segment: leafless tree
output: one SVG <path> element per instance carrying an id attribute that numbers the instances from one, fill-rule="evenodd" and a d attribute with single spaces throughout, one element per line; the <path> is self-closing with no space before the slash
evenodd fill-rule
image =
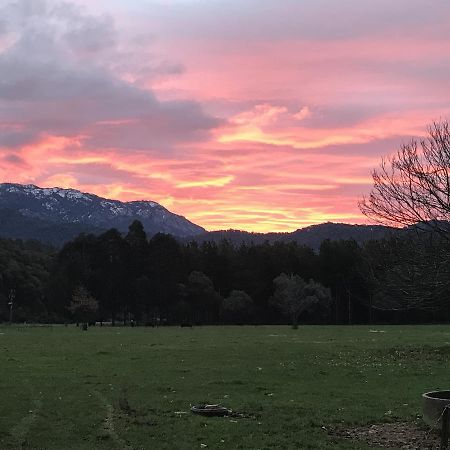
<path id="1" fill-rule="evenodd" d="M 409 143 L 402 145 L 394 156 L 382 160 L 380 167 L 373 171 L 373 187 L 370 195 L 359 202 L 360 209 L 369 218 L 385 225 L 397 227 L 410 227 L 418 233 L 414 239 L 410 233 L 397 243 L 392 240 L 383 258 L 379 259 L 379 268 L 372 267 L 373 279 L 376 293 L 374 302 L 384 309 L 424 309 L 439 310 L 448 303 L 450 255 L 449 247 L 450 241 L 450 124 L 446 121 L 432 123 L 428 128 L 428 136 L 422 140 L 413 139 Z"/>
<path id="2" fill-rule="evenodd" d="M 373 177 L 374 185 L 369 197 L 365 197 L 358 203 L 363 214 L 375 221 L 386 225 L 399 227 L 414 225 L 420 230 L 437 232 L 446 239 L 450 239 L 449 227 L 450 215 L 450 129 L 447 121 L 433 123 L 428 129 L 428 137 L 421 140 L 412 139 L 408 144 L 403 145 L 393 157 L 382 160 L 380 168 L 373 171 Z"/>

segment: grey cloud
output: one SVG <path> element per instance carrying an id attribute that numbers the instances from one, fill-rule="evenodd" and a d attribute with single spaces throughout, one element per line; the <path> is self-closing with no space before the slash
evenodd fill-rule
<path id="1" fill-rule="evenodd" d="M 394 136 L 384 139 L 378 139 L 371 142 L 339 145 L 329 145 L 325 147 L 326 151 L 326 154 L 332 155 L 353 157 L 351 156 L 373 156 L 386 155 L 396 151 L 405 140 L 405 136 Z M 308 149 L 301 152 L 305 155 L 313 155 L 317 154 L 317 150 L 308 150 Z"/>
<path id="2" fill-rule="evenodd" d="M 113 123 L 109 125 L 94 125 L 89 129 L 91 137 L 87 139 L 86 144 L 94 148 L 104 142 L 114 142 L 114 146 L 118 148 L 141 150 L 149 149 L 155 151 L 159 149 L 166 149 L 177 142 L 181 136 L 199 139 L 206 138 L 205 134 L 220 123 L 217 119 L 205 117 L 202 113 L 198 105 L 192 102 L 181 102 L 166 102 L 156 111 L 149 111 L 128 123 Z"/>
<path id="3" fill-rule="evenodd" d="M 116 71 L 111 70 L 117 57 L 126 65 L 126 58 L 115 45 L 119 37 L 110 18 L 106 16 L 96 17 L 85 14 L 71 4 L 59 4 L 36 0 L 23 0 L 7 5 L 0 13 L 0 17 L 8 17 L 8 27 L 18 35 L 17 41 L 0 55 L 0 121 L 20 124 L 28 133 L 7 134 L 0 132 L 0 142 L 13 147 L 43 133 L 70 136 L 95 134 L 91 139 L 98 149 L 112 147 L 130 145 L 154 149 L 157 145 L 167 149 L 175 143 L 188 141 L 220 124 L 219 120 L 204 113 L 200 105 L 194 102 L 160 102 L 151 91 L 125 81 L 118 77 Z M 86 53 L 97 52 L 97 56 L 86 58 Z M 182 69 L 175 66 L 170 69 L 175 72 Z M 119 125 L 111 126 L 112 121 Z"/>
<path id="4" fill-rule="evenodd" d="M 49 7 L 46 0 L 20 0 L 16 1 L 11 1 L 7 2 L 2 11 L 2 16 L 6 17 L 11 20 L 17 23 L 22 24 L 26 21 L 37 17 L 41 17 L 47 15 L 49 10 Z"/>
<path id="5" fill-rule="evenodd" d="M 88 19 L 77 24 L 78 25 L 64 34 L 64 38 L 70 48 L 76 51 L 87 52 L 90 54 L 95 53 L 108 48 L 113 48 L 116 43 L 116 37 L 111 18 L 105 17 L 100 19 L 89 17 Z"/>
<path id="6" fill-rule="evenodd" d="M 116 73 L 131 74 L 134 80 L 134 84 L 138 86 L 142 84 L 145 85 L 152 80 L 156 80 L 170 76 L 176 76 L 185 73 L 186 69 L 182 64 L 169 61 L 160 61 L 152 63 L 142 64 L 142 57 L 135 61 L 134 61 L 129 58 L 123 58 L 124 62 L 115 63 L 111 66 L 111 70 L 115 71 Z"/>
<path id="7" fill-rule="evenodd" d="M 110 50 L 115 50 L 118 38 L 113 19 L 110 15 L 106 14 L 95 16 L 89 14 L 85 14 L 82 9 L 71 3 L 57 3 L 53 0 L 52 7 L 49 12 L 49 16 L 61 22 L 62 26 L 60 32 L 60 37 L 64 44 L 68 46 L 79 58 L 92 57 L 93 54 Z"/>
<path id="8" fill-rule="evenodd" d="M 358 103 L 345 103 L 337 105 L 328 105 L 325 107 L 321 107 L 313 110 L 312 115 L 301 122 L 317 129 L 323 129 L 347 127 L 352 127 L 380 114 L 382 114 L 390 109 L 385 104 L 379 103 L 358 101 Z"/>
<path id="9" fill-rule="evenodd" d="M 27 144 L 32 143 L 35 136 L 33 132 L 27 131 L 20 131 L 8 132 L 2 131 L 4 132 L 0 132 L 0 147 L 4 147 L 13 149 L 15 148 L 19 148 Z"/>
<path id="10" fill-rule="evenodd" d="M 7 27 L 6 21 L 2 18 L 0 18 L 0 36 L 1 36 L 7 33 L 8 28 Z"/>
<path id="11" fill-rule="evenodd" d="M 25 161 L 19 156 L 15 154 L 10 154 L 3 156 L 3 160 L 9 163 L 11 163 L 15 165 L 26 165 Z"/>
<path id="12" fill-rule="evenodd" d="M 144 75 L 150 74 L 163 75 L 170 74 L 175 75 L 179 75 L 185 73 L 185 67 L 180 63 L 176 63 L 169 61 L 162 61 L 157 64 L 145 67 L 141 70 L 141 74 Z"/>

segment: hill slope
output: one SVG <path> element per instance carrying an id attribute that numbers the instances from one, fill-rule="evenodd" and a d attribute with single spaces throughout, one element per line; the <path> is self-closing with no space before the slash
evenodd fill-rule
<path id="1" fill-rule="evenodd" d="M 160 232 L 169 233 L 179 237 L 190 236 L 205 232 L 203 228 L 178 215 L 174 214 L 159 204 L 151 201 L 139 201 L 125 202 L 107 199 L 91 194 L 72 189 L 52 188 L 41 188 L 34 185 L 26 185 L 3 183 L 0 187 L 0 236 L 23 238 L 31 236 L 40 239 L 40 236 L 33 236 L 34 230 L 38 230 L 40 235 L 44 229 L 48 233 L 56 233 L 60 235 L 57 241 L 70 239 L 75 235 L 81 232 L 97 232 L 111 228 L 116 228 L 121 231 L 126 231 L 131 222 L 136 219 L 142 222 L 146 231 L 150 235 Z"/>
<path id="2" fill-rule="evenodd" d="M 290 233 L 252 233 L 236 230 L 228 230 L 205 233 L 194 236 L 190 239 L 199 242 L 205 242 L 210 241 L 219 242 L 225 239 L 236 245 L 247 243 L 261 244 L 267 241 L 272 243 L 277 241 L 286 242 L 296 242 L 300 245 L 304 245 L 312 248 L 318 250 L 322 242 L 327 239 L 332 240 L 343 240 L 354 239 L 356 242 L 361 243 L 371 240 L 378 240 L 384 238 L 390 233 L 395 232 L 393 228 L 377 225 L 355 225 L 340 223 L 334 223 L 329 222 L 321 224 L 314 225 L 300 229 Z"/>

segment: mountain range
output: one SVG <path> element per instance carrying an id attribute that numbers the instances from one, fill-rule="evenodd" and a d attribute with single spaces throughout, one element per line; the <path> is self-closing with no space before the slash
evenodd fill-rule
<path id="1" fill-rule="evenodd" d="M 184 242 L 192 240 L 199 242 L 212 241 L 217 242 L 226 239 L 235 244 L 273 242 L 277 241 L 288 242 L 293 241 L 317 250 L 324 239 L 332 240 L 353 239 L 360 243 L 370 240 L 381 239 L 393 230 L 385 226 L 358 225 L 327 223 L 302 228 L 290 233 L 252 233 L 236 230 L 217 231 L 209 232 L 180 215 L 176 215 L 157 203 L 145 200 L 125 202 L 103 198 L 93 194 L 81 192 L 75 189 L 49 188 L 41 188 L 34 185 L 25 185 L 9 183 L 0 183 L 0 237 L 7 238 L 36 239 L 53 245 L 60 246 L 83 232 L 99 234 L 111 228 L 115 228 L 124 233 L 133 220 L 140 219 L 149 237 L 159 232 L 171 234 Z"/>
<path id="2" fill-rule="evenodd" d="M 137 201 L 125 202 L 103 198 L 89 193 L 84 193 L 74 189 L 50 188 L 41 188 L 34 185 L 24 185 L 8 183 L 1 183 L 0 188 L 0 236 L 4 237 L 25 239 L 32 238 L 59 245 L 77 236 L 80 232 L 93 233 L 100 233 L 111 228 L 116 228 L 125 233 L 132 221 L 137 219 L 141 221 L 147 233 L 151 236 L 158 232 L 168 233 L 180 237 L 191 236 L 205 232 L 204 228 L 194 224 L 182 216 L 176 215 L 157 203 L 150 201 Z"/>

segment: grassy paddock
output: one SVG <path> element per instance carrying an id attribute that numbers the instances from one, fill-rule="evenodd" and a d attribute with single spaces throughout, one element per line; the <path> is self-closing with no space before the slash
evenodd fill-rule
<path id="1" fill-rule="evenodd" d="M 423 391 L 449 387 L 450 326 L 301 327 L 297 330 L 276 326 L 172 328 L 94 328 L 84 333 L 74 327 L 24 328 L 0 327 L 0 448 L 75 449 L 194 449 L 201 448 L 220 449 L 368 449 L 362 444 L 331 440 L 323 428 L 341 423 L 354 424 L 398 420 L 414 420 L 420 410 L 420 396 Z M 253 416 L 246 418 L 205 418 L 189 414 L 189 406 L 198 402 L 218 403 Z"/>

